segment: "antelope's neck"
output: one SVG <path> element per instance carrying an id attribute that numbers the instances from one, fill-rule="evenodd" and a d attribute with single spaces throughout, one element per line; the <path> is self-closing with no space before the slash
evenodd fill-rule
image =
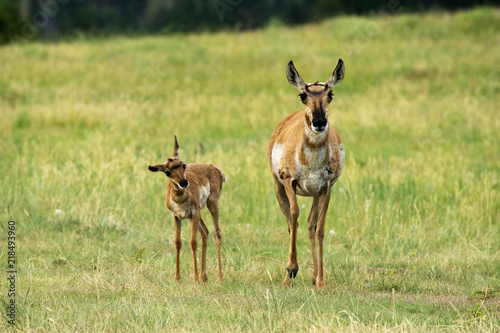
<path id="1" fill-rule="evenodd" d="M 303 137 L 302 144 L 299 149 L 297 156 L 297 162 L 312 169 L 318 169 L 325 165 L 329 162 L 330 156 L 329 148 L 328 143 L 328 128 L 324 131 L 318 133 L 311 130 L 305 122 L 305 129 Z"/>
<path id="2" fill-rule="evenodd" d="M 171 182 L 170 183 L 170 187 L 172 199 L 177 203 L 180 203 L 178 204 L 185 202 L 188 198 L 187 189 L 178 189 L 176 185 Z"/>

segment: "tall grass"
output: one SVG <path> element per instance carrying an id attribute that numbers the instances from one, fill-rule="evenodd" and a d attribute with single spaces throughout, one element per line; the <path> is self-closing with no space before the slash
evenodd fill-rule
<path id="1" fill-rule="evenodd" d="M 500 53 L 500 10 L 485 8 L 465 12 L 373 17 L 342 17 L 296 28 L 273 27 L 253 32 L 85 40 L 55 44 L 31 43 L 0 48 L 0 113 L 1 233 L 6 236 L 8 219 L 17 222 L 17 331 L 416 331 L 496 331 L 500 329 L 499 172 L 500 121 L 497 113 L 500 102 L 500 74 L 497 63 Z M 329 120 L 342 136 L 347 151 L 343 175 L 335 186 L 327 219 L 325 293 L 317 293 L 310 284 L 313 271 L 305 225 L 311 200 L 302 197 L 298 245 L 300 270 L 293 288 L 281 287 L 288 246 L 287 226 L 275 198 L 265 148 L 273 129 L 284 116 L 302 107 L 300 101 L 285 79 L 285 66 L 291 58 L 306 81 L 327 80 L 339 57 L 346 63 L 346 78 L 336 89 Z M 174 282 L 173 220 L 164 205 L 165 178 L 148 172 L 146 167 L 171 155 L 174 134 L 178 135 L 183 161 L 218 164 L 228 176 L 220 199 L 225 283 L 217 283 L 215 246 L 211 238 L 208 249 L 208 284 L 192 282 L 192 262 L 185 229 L 180 284 Z M 6 241 L 2 241 L 0 259 L 6 272 Z M 211 218 L 203 213 L 212 235 Z M 7 302 L 5 287 L 0 295 Z M 10 326 L 2 319 L 0 327 Z"/>

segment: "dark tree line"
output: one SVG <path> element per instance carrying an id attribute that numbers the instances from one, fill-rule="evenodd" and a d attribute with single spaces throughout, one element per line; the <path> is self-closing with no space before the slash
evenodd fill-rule
<path id="1" fill-rule="evenodd" d="M 0 0 L 0 43 L 18 40 L 41 38 L 52 39 L 80 34 L 91 35 L 125 33 L 216 31 L 221 29 L 240 30 L 254 29 L 268 25 L 272 21 L 278 21 L 288 25 L 294 25 L 321 20 L 325 18 L 343 14 L 364 14 L 386 12 L 390 14 L 403 11 L 408 12 L 438 9 L 456 10 L 481 5 L 498 5 L 499 0 L 323 0 L 139 0 Z"/>

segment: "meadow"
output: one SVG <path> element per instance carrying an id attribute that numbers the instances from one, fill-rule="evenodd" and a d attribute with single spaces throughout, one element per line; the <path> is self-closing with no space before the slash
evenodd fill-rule
<path id="1" fill-rule="evenodd" d="M 0 47 L 0 222 L 1 297 L 4 308 L 8 303 L 8 220 L 16 222 L 16 326 L 9 325 L 3 309 L 0 330 L 36 332 L 165 331 L 188 332 L 282 332 L 287 331 L 348 332 L 499 332 L 500 326 L 500 118 L 497 111 L 500 105 L 500 9 L 482 8 L 463 12 L 339 17 L 309 25 L 287 28 L 275 22 L 264 30 L 142 37 L 86 38 L 56 43 L 33 42 Z M 343 139 L 347 155 L 343 173 L 333 190 L 326 222 L 325 253 L 325 292 L 319 292 L 311 285 L 312 265 L 306 228 L 311 199 L 301 197 L 298 242 L 299 273 L 292 287 L 282 287 L 288 250 L 288 229 L 275 197 L 273 182 L 265 152 L 271 133 L 284 116 L 302 107 L 297 90 L 286 81 L 285 68 L 291 59 L 306 82 L 325 81 L 341 57 L 347 66 L 344 81 L 335 88 L 329 119 Z M 214 163 L 228 175 L 221 197 L 222 256 L 225 281 L 219 284 L 212 221 L 206 209 L 203 216 L 210 231 L 208 250 L 208 283 L 193 283 L 188 224 L 184 222 L 180 284 L 175 283 L 174 223 L 164 204 L 167 177 L 149 172 L 146 166 L 162 162 L 172 154 L 174 133 L 178 138 L 183 162 Z"/>

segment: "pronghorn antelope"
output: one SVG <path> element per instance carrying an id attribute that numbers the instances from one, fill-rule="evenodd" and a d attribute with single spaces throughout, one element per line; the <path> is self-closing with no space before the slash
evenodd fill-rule
<path id="1" fill-rule="evenodd" d="M 215 229 L 214 237 L 217 249 L 218 265 L 218 277 L 221 282 L 223 277 L 221 259 L 221 232 L 219 226 L 219 201 L 222 185 L 228 179 L 221 169 L 213 165 L 195 163 L 186 165 L 179 159 L 179 148 L 176 136 L 173 154 L 165 163 L 147 167 L 152 172 L 164 172 L 169 179 L 166 192 L 166 205 L 173 215 L 175 226 L 176 272 L 175 278 L 178 283 L 181 279 L 180 274 L 180 251 L 182 246 L 181 237 L 181 219 L 191 219 L 191 233 L 190 244 L 193 256 L 194 280 L 203 282 L 207 281 L 206 266 L 206 259 L 207 243 L 209 232 L 200 214 L 201 209 L 207 206 L 211 214 Z M 201 233 L 201 267 L 200 278 L 198 274 L 196 255 L 197 245 L 197 229 Z"/>
<path id="2" fill-rule="evenodd" d="M 276 195 L 281 209 L 287 220 L 290 239 L 289 253 L 284 284 L 289 285 L 299 270 L 297 259 L 296 243 L 299 211 L 296 195 L 313 197 L 312 209 L 307 220 L 313 261 L 313 283 L 319 289 L 325 289 L 323 274 L 323 246 L 325 217 L 329 206 L 331 188 L 340 176 L 344 163 L 345 154 L 342 141 L 338 133 L 328 122 L 328 108 L 333 96 L 332 87 L 341 82 L 344 76 L 345 68 L 343 62 L 340 58 L 337 65 L 328 80 L 324 83 L 318 83 L 306 84 L 290 60 L 286 72 L 288 81 L 300 91 L 300 97 L 305 109 L 289 115 L 283 119 L 273 133 L 267 148 L 267 155 L 274 178 Z M 318 240 L 318 258 L 316 252 L 316 236 Z"/>

